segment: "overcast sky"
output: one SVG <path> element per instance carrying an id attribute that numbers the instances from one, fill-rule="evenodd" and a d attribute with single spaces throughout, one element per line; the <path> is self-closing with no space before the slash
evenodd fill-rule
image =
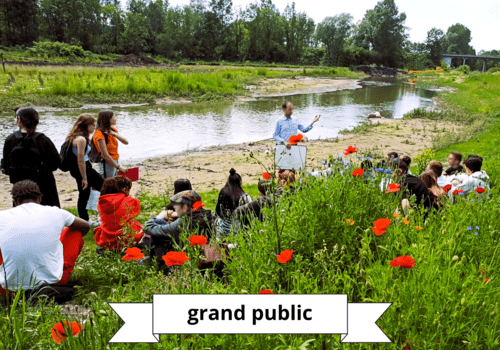
<path id="1" fill-rule="evenodd" d="M 487 51 L 500 48 L 500 0 L 478 0 L 474 1 L 466 0 L 395 0 L 400 12 L 405 12 L 407 16 L 406 25 L 409 29 L 410 41 L 425 42 L 427 31 L 433 27 L 441 28 L 445 33 L 447 28 L 453 24 L 460 23 L 469 28 L 472 34 L 471 44 L 478 53 L 481 49 Z M 295 0 L 296 12 L 306 12 L 308 16 L 313 18 L 316 24 L 328 16 L 333 16 L 344 12 L 349 13 L 354 17 L 354 22 L 361 20 L 368 9 L 373 9 L 379 0 Z M 288 3 L 293 3 L 288 0 L 272 0 L 273 4 L 282 12 Z M 237 6 L 247 7 L 246 5 L 256 1 L 242 0 L 233 0 L 233 8 Z M 169 6 L 189 4 L 189 0 L 169 0 Z"/>

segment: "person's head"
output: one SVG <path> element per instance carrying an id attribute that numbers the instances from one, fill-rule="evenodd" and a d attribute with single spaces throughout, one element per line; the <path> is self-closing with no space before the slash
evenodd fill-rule
<path id="1" fill-rule="evenodd" d="M 292 185 L 295 181 L 295 173 L 291 170 L 286 170 L 280 173 L 279 174 L 279 180 L 280 184 L 285 185 Z"/>
<path id="2" fill-rule="evenodd" d="M 116 117 L 113 111 L 109 110 L 103 110 L 99 112 L 97 124 L 97 128 L 98 130 L 107 132 L 110 131 L 112 126 L 116 125 Z"/>
<path id="3" fill-rule="evenodd" d="M 398 153 L 396 152 L 391 152 L 387 154 L 386 160 L 388 164 L 392 164 L 393 159 L 398 159 Z"/>
<path id="4" fill-rule="evenodd" d="M 428 165 L 426 169 L 426 171 L 431 171 L 435 174 L 436 178 L 440 177 L 441 176 L 443 171 L 443 167 L 442 163 L 435 161 L 431 161 Z"/>
<path id="5" fill-rule="evenodd" d="M 408 156 L 403 156 L 401 160 L 406 163 L 407 167 L 409 168 L 411 164 L 411 158 Z"/>
<path id="6" fill-rule="evenodd" d="M 462 154 L 457 152 L 451 152 L 447 160 L 450 167 L 455 168 L 457 168 L 462 160 Z"/>
<path id="7" fill-rule="evenodd" d="M 42 195 L 38 185 L 34 182 L 30 180 L 21 180 L 23 181 L 16 182 L 13 187 L 11 192 L 15 206 L 21 205 L 25 203 L 33 202 L 39 204 L 42 199 Z"/>
<path id="8" fill-rule="evenodd" d="M 288 118 L 292 115 L 293 111 L 293 106 L 291 102 L 287 101 L 285 101 L 282 105 L 283 112 L 286 117 Z"/>
<path id="9" fill-rule="evenodd" d="M 132 184 L 131 180 L 123 176 L 115 176 L 117 177 L 108 178 L 104 180 L 102 187 L 100 192 L 101 196 L 104 195 L 122 193 L 128 196 L 131 188 Z"/>
<path id="10" fill-rule="evenodd" d="M 15 111 L 16 119 L 18 125 L 20 129 L 26 129 L 27 133 L 31 133 L 35 131 L 37 126 L 39 123 L 39 116 L 38 112 L 34 109 L 30 107 L 17 107 L 13 110 Z"/>
<path id="11" fill-rule="evenodd" d="M 73 126 L 72 130 L 71 130 L 66 139 L 66 141 L 72 141 L 76 137 L 80 135 L 84 137 L 88 142 L 89 136 L 95 129 L 95 119 L 89 114 L 81 114 L 78 118 Z"/>
<path id="12" fill-rule="evenodd" d="M 260 179 L 258 185 L 259 195 L 261 196 L 265 196 L 270 193 L 271 193 L 272 185 L 273 184 L 269 181 L 264 180 Z"/>
<path id="13" fill-rule="evenodd" d="M 408 170 L 408 167 L 405 162 L 399 162 L 398 167 L 398 177 L 401 177 L 407 174 Z"/>
<path id="14" fill-rule="evenodd" d="M 189 180 L 187 179 L 177 179 L 174 183 L 174 194 L 187 190 L 192 190 L 192 186 Z"/>
<path id="15" fill-rule="evenodd" d="M 482 157 L 475 155 L 469 155 L 465 161 L 464 160 L 464 164 L 467 175 L 471 175 L 472 173 L 477 172 L 481 170 L 483 160 Z"/>
<path id="16" fill-rule="evenodd" d="M 227 183 L 232 187 L 240 188 L 241 189 L 242 182 L 242 178 L 241 177 L 236 171 L 234 168 L 231 168 L 229 172 L 230 174 L 228 178 Z"/>
<path id="17" fill-rule="evenodd" d="M 187 190 L 178 193 L 171 197 L 170 200 L 173 205 L 175 210 L 179 217 L 185 216 L 192 212 L 192 208 L 194 203 L 201 201 L 201 197 L 193 190 Z"/>
<path id="18" fill-rule="evenodd" d="M 435 176 L 434 177 L 435 173 L 432 171 L 424 171 L 419 177 L 424 183 L 427 188 L 430 189 L 437 186 L 437 182 Z"/>

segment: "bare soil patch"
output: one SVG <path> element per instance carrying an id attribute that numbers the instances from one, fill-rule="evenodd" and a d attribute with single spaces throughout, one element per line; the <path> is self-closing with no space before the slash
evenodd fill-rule
<path id="1" fill-rule="evenodd" d="M 131 193 L 136 196 L 145 193 L 157 195 L 172 187 L 172 183 L 178 178 L 189 178 L 197 191 L 205 191 L 222 188 L 227 180 L 229 169 L 233 167 L 241 174 L 244 183 L 256 183 L 264 170 L 259 164 L 249 157 L 251 151 L 261 161 L 268 166 L 272 165 L 275 140 L 265 140 L 263 141 L 221 146 L 214 146 L 203 150 L 189 151 L 158 158 L 149 159 L 137 164 L 126 164 L 130 166 L 139 166 L 141 177 L 140 181 L 134 183 Z M 462 127 L 450 123 L 416 119 L 407 120 L 382 119 L 374 121 L 375 125 L 364 134 L 350 134 L 334 139 L 308 141 L 303 144 L 308 147 L 307 160 L 307 168 L 312 169 L 322 168 L 321 162 L 327 159 L 329 155 L 335 156 L 342 153 L 350 145 L 357 147 L 362 155 L 370 155 L 375 158 L 381 158 L 389 152 L 396 151 L 403 155 L 409 155 L 412 159 L 426 148 L 432 147 L 432 137 L 451 130 L 459 131 Z M 68 174 L 57 170 L 55 174 L 61 202 L 63 208 L 76 208 L 78 194 L 75 180 Z M 7 209 L 11 207 L 10 191 L 12 187 L 6 175 L 0 175 L 0 209 Z"/>

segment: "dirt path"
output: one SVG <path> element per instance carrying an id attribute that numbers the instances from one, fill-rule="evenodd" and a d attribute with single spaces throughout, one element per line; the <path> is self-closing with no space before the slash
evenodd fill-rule
<path id="1" fill-rule="evenodd" d="M 218 190 L 223 187 L 227 178 L 229 169 L 233 166 L 241 175 L 244 183 L 256 183 L 264 169 L 253 160 L 249 158 L 250 152 L 258 159 L 268 166 L 272 165 L 274 140 L 211 147 L 200 151 L 186 152 L 166 157 L 150 159 L 138 164 L 127 164 L 131 166 L 140 166 L 141 180 L 133 184 L 132 194 L 137 196 L 141 193 L 159 194 L 167 188 L 172 188 L 173 181 L 178 178 L 189 178 L 195 189 L 202 192 L 214 189 Z M 413 158 L 424 149 L 432 146 L 432 137 L 450 130 L 460 130 L 459 126 L 425 120 L 403 120 L 381 119 L 378 124 L 368 129 L 366 133 L 346 135 L 337 139 L 307 141 L 303 144 L 308 147 L 307 162 L 307 169 L 322 168 L 321 162 L 327 159 L 329 155 L 335 156 L 350 145 L 357 147 L 362 155 L 369 155 L 375 158 L 381 158 L 389 152 L 395 151 L 403 155 L 408 155 Z M 75 181 L 69 174 L 59 171 L 55 172 L 62 208 L 69 208 L 76 207 L 78 193 Z M 11 207 L 10 191 L 11 187 L 5 175 L 0 175 L 0 209 L 7 209 Z"/>

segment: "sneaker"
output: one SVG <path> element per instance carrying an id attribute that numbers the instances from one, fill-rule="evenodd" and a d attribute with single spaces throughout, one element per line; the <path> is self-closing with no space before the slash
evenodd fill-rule
<path id="1" fill-rule="evenodd" d="M 100 226 L 101 223 L 99 221 L 89 220 L 88 222 L 91 227 L 96 227 Z"/>

